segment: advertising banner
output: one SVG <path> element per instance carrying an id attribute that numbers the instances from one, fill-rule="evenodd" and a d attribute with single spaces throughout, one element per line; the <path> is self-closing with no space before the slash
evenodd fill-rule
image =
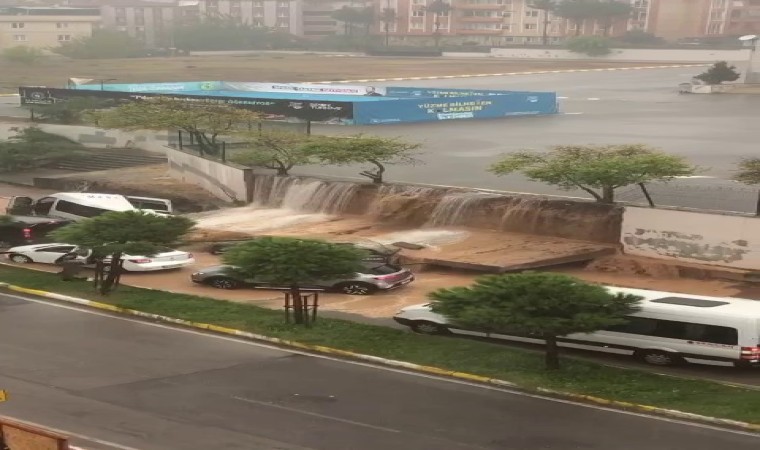
<path id="1" fill-rule="evenodd" d="M 222 89 L 246 91 L 285 93 L 332 95 L 373 96 L 386 96 L 386 88 L 382 87 L 369 86 L 347 85 L 314 84 L 306 83 L 299 84 L 291 83 L 273 83 L 251 82 L 223 82 Z"/>
<path id="2" fill-rule="evenodd" d="M 80 90 L 86 90 L 130 92 L 153 92 L 198 91 L 207 91 L 220 90 L 223 82 L 215 81 L 200 81 L 198 82 L 182 82 L 160 83 L 143 83 L 121 84 L 89 84 L 75 84 L 70 86 L 70 88 Z M 93 82 L 98 80 L 89 80 Z"/>
<path id="3" fill-rule="evenodd" d="M 388 96 L 405 98 L 410 97 L 431 97 L 435 98 L 446 97 L 477 96 L 502 95 L 509 93 L 511 91 L 495 90 L 479 90 L 447 88 L 399 87 L 387 87 L 386 92 Z"/>
<path id="4" fill-rule="evenodd" d="M 355 124 L 379 124 L 411 122 L 441 121 L 459 119 L 493 118 L 526 115 L 552 114 L 557 112 L 556 93 L 508 93 L 501 95 L 439 98 L 401 99 L 391 102 L 364 102 L 355 104 L 354 119 Z"/>
<path id="5" fill-rule="evenodd" d="M 47 88 L 43 87 L 19 87 L 19 93 L 22 105 L 46 105 L 74 98 L 89 97 L 122 101 L 137 101 L 157 97 L 162 97 L 185 101 L 191 103 L 226 104 L 262 113 L 267 120 L 280 120 L 291 118 L 313 121 L 350 121 L 353 117 L 353 103 L 349 102 L 321 101 L 298 101 L 283 99 L 265 99 L 202 95 L 195 95 L 148 93 L 70 89 Z"/>

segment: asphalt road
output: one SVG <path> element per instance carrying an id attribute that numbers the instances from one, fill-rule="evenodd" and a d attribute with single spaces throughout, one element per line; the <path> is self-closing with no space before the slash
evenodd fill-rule
<path id="1" fill-rule="evenodd" d="M 0 385 L 11 393 L 11 401 L 0 405 L 0 413 L 80 435 L 75 444 L 91 449 L 192 450 L 222 449 L 269 450 L 385 450 L 458 449 L 571 450 L 672 450 L 757 449 L 760 437 L 538 398 L 274 349 L 252 344 L 111 317 L 0 295 Z"/>

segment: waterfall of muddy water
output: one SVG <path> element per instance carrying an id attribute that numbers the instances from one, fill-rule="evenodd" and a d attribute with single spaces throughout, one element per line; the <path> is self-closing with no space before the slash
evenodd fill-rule
<path id="1" fill-rule="evenodd" d="M 468 218 L 475 208 L 479 207 L 483 200 L 501 197 L 500 195 L 496 194 L 476 192 L 463 192 L 459 193 L 453 193 L 445 195 L 436 206 L 432 213 L 430 218 L 425 226 L 432 227 L 465 225 Z"/>
<path id="2" fill-rule="evenodd" d="M 395 185 L 383 185 L 378 189 L 376 198 L 371 205 L 367 213 L 371 217 L 381 217 L 386 214 L 394 215 L 399 204 L 404 202 L 404 199 L 416 199 L 429 198 L 433 196 L 436 190 L 432 188 L 411 186 Z"/>
<path id="3" fill-rule="evenodd" d="M 501 218 L 501 228 L 507 230 L 514 229 L 514 226 L 519 224 L 521 230 L 530 233 L 534 232 L 537 228 L 539 219 L 542 213 L 541 204 L 541 199 L 523 198 L 513 198 Z"/>
<path id="4" fill-rule="evenodd" d="M 359 186 L 355 183 L 335 182 L 329 182 L 313 180 L 297 180 L 297 182 L 289 185 L 280 203 L 280 207 L 287 209 L 298 211 L 309 211 L 332 214 L 335 214 L 343 212 Z"/>

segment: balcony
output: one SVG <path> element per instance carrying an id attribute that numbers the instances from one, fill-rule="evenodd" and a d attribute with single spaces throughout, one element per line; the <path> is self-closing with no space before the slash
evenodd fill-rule
<path id="1" fill-rule="evenodd" d="M 503 11 L 508 8 L 504 5 L 494 4 L 464 4 L 456 7 L 458 11 L 467 10 L 480 10 Z"/>
<path id="2" fill-rule="evenodd" d="M 458 18 L 458 21 L 464 23 L 482 22 L 485 23 L 502 23 L 504 20 L 504 18 L 499 16 L 493 17 L 471 16 L 463 16 Z"/>

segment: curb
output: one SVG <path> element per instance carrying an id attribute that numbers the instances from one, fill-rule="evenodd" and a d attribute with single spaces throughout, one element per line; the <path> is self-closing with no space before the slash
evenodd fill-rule
<path id="1" fill-rule="evenodd" d="M 84 306 L 91 308 L 175 325 L 263 342 L 314 353 L 336 356 L 391 367 L 405 369 L 422 373 L 517 390 L 524 392 L 595 405 L 684 420 L 760 433 L 760 423 L 751 423 L 713 417 L 639 404 L 559 391 L 543 388 L 528 388 L 508 381 L 467 373 L 383 358 L 324 346 L 305 344 L 211 324 L 196 322 L 129 309 L 108 304 L 50 292 L 22 287 L 0 281 L 0 288 L 4 288 L 17 292 Z"/>
<path id="2" fill-rule="evenodd" d="M 573 73 L 584 72 L 594 72 L 655 69 L 674 68 L 705 67 L 710 64 L 682 64 L 680 65 L 642 66 L 631 67 L 609 68 L 577 69 L 553 70 L 500 73 L 470 74 L 460 75 L 430 76 L 416 77 L 399 77 L 387 78 L 365 79 L 324 81 L 312 82 L 318 84 L 323 84 L 332 83 L 336 84 L 351 83 L 379 82 L 417 80 L 431 80 L 444 79 L 467 78 L 509 76 L 543 74 Z"/>

